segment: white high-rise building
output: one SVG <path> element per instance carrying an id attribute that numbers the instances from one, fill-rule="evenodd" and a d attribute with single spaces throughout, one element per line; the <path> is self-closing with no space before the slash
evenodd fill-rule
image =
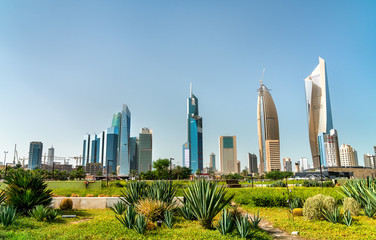
<path id="1" fill-rule="evenodd" d="M 54 159 L 54 149 L 52 145 L 51 148 L 48 149 L 47 164 L 49 165 L 53 165 Z"/>
<path id="2" fill-rule="evenodd" d="M 364 155 L 364 163 L 365 167 L 376 168 L 376 157 L 375 155 L 365 154 Z"/>
<path id="3" fill-rule="evenodd" d="M 354 150 L 350 145 L 342 144 L 340 147 L 340 154 L 341 166 L 344 167 L 351 167 L 356 166 L 354 151 Z"/>
<path id="4" fill-rule="evenodd" d="M 284 171 L 287 172 L 292 172 L 292 162 L 290 158 L 286 157 L 287 158 L 283 158 L 283 163 Z"/>
<path id="5" fill-rule="evenodd" d="M 299 159 L 300 170 L 305 170 L 309 169 L 308 159 L 305 157 L 303 157 Z"/>

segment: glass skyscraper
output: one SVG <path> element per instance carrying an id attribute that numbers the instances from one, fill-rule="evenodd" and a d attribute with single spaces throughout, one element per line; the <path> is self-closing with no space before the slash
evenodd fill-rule
<path id="1" fill-rule="evenodd" d="M 134 170 L 138 172 L 138 141 L 137 137 L 131 137 L 129 142 L 130 144 L 129 150 L 130 152 L 129 158 L 130 160 L 130 170 Z"/>
<path id="2" fill-rule="evenodd" d="M 202 119 L 199 115 L 198 106 L 198 101 L 197 97 L 193 94 L 191 90 L 190 98 L 187 99 L 187 115 L 188 135 L 189 157 L 189 164 L 186 163 L 183 158 L 184 166 L 190 168 L 194 174 L 198 170 L 203 171 L 203 153 L 202 130 Z M 184 143 L 183 148 L 183 157 L 186 155 L 184 151 Z"/>
<path id="3" fill-rule="evenodd" d="M 29 158 L 28 169 L 32 170 L 41 167 L 42 154 L 43 150 L 43 146 L 42 142 L 32 142 L 30 143 L 29 154 Z"/>
<path id="4" fill-rule="evenodd" d="M 108 163 L 108 169 L 109 173 L 116 172 L 117 170 L 117 159 L 119 135 L 119 131 L 118 127 L 112 127 L 107 129 L 107 133 L 106 150 L 106 162 L 103 164 L 107 166 Z"/>
<path id="5" fill-rule="evenodd" d="M 305 89 L 306 97 L 307 113 L 308 121 L 309 139 L 314 168 L 318 169 L 320 165 L 320 152 L 318 140 L 319 134 L 323 133 L 325 134 L 329 134 L 330 130 L 333 129 L 333 125 L 330 100 L 328 82 L 326 70 L 326 65 L 325 61 L 321 58 L 319 58 L 319 63 L 312 73 L 305 79 Z"/>
<path id="6" fill-rule="evenodd" d="M 130 134 L 131 114 L 127 105 L 123 104 L 123 109 L 121 113 L 120 131 L 119 135 L 120 139 L 119 153 L 118 162 L 119 171 L 118 174 L 128 176 L 130 172 L 130 160 L 129 156 L 130 140 Z"/>
<path id="7" fill-rule="evenodd" d="M 139 151 L 138 158 L 138 171 L 141 172 L 146 172 L 150 170 L 151 170 L 152 162 L 152 130 L 147 128 L 143 128 L 142 127 L 141 132 L 139 135 L 139 144 L 138 149 L 139 147 L 138 153 Z"/>

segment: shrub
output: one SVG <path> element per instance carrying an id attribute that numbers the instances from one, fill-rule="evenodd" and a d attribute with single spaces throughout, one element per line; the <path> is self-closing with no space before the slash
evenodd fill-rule
<path id="1" fill-rule="evenodd" d="M 240 208 L 237 204 L 231 204 L 231 206 L 229 208 L 231 215 L 234 220 L 235 221 L 238 217 L 242 216 L 242 212 Z"/>
<path id="2" fill-rule="evenodd" d="M 372 216 L 374 216 L 376 212 L 376 208 L 369 202 L 368 202 L 364 209 L 364 212 L 367 217 L 372 218 L 374 217 Z"/>
<path id="3" fill-rule="evenodd" d="M 147 224 L 146 217 L 140 214 L 137 214 L 136 220 L 133 229 L 134 227 L 134 230 L 140 234 L 143 234 L 145 232 Z"/>
<path id="4" fill-rule="evenodd" d="M 118 215 L 122 215 L 125 211 L 127 209 L 127 205 L 123 202 L 120 201 L 115 203 L 110 207 L 109 207 L 114 213 Z"/>
<path id="5" fill-rule="evenodd" d="M 110 197 L 108 195 L 104 194 L 99 194 L 98 197 Z"/>
<path id="6" fill-rule="evenodd" d="M 329 210 L 323 209 L 323 214 L 324 218 L 330 222 L 335 223 L 337 223 L 341 221 L 341 218 L 340 211 L 337 207 L 333 207 L 333 208 Z"/>
<path id="7" fill-rule="evenodd" d="M 167 227 L 171 229 L 172 228 L 174 224 L 173 213 L 171 210 L 167 210 L 169 211 L 165 211 L 164 216 L 164 223 Z"/>
<path id="8" fill-rule="evenodd" d="M 80 195 L 73 193 L 72 192 L 71 197 L 80 197 Z"/>
<path id="9" fill-rule="evenodd" d="M 5 201 L 5 197 L 6 197 L 4 190 L 1 190 L 0 195 L 0 205 Z"/>
<path id="10" fill-rule="evenodd" d="M 153 222 L 154 222 L 158 220 L 163 220 L 165 211 L 173 209 L 172 208 L 172 206 L 164 202 L 157 200 L 147 199 L 143 199 L 138 202 L 135 207 L 136 207 L 137 212 L 143 215 L 149 220 Z"/>
<path id="11" fill-rule="evenodd" d="M 224 187 L 218 187 L 217 183 L 204 180 L 200 180 L 190 184 L 183 192 L 184 197 L 186 201 L 191 210 L 193 214 L 198 220 L 201 226 L 205 228 L 212 228 L 212 219 L 233 199 L 234 195 L 233 195 L 226 199 L 225 198 L 227 191 Z"/>
<path id="12" fill-rule="evenodd" d="M 70 198 L 66 198 L 62 200 L 59 207 L 62 210 L 71 210 L 73 206 L 73 202 Z"/>
<path id="13" fill-rule="evenodd" d="M 7 204 L 15 207 L 17 211 L 25 214 L 36 206 L 41 205 L 47 206 L 51 203 L 52 199 L 52 190 L 48 189 L 46 184 L 41 175 L 37 172 L 26 171 L 22 169 L 17 170 L 9 172 L 5 178 L 4 183 L 8 185 L 5 190 L 6 194 L 6 200 Z"/>
<path id="14" fill-rule="evenodd" d="M 256 213 L 253 214 L 253 218 L 250 218 L 252 225 L 253 228 L 257 228 L 258 226 L 258 225 L 262 219 L 263 218 L 259 217 L 259 209 L 256 216 Z"/>
<path id="15" fill-rule="evenodd" d="M 249 217 L 248 215 L 244 216 L 240 216 L 237 218 L 236 219 L 236 225 L 237 231 L 240 237 L 243 238 L 247 238 L 253 235 L 252 232 L 252 226 L 250 222 L 248 221 Z"/>
<path id="16" fill-rule="evenodd" d="M 329 211 L 333 209 L 336 205 L 336 202 L 334 198 L 330 196 L 326 196 L 319 194 L 316 195 L 307 199 L 304 204 L 303 209 L 303 214 L 308 220 L 312 220 L 319 219 L 323 217 L 323 210 Z"/>
<path id="17" fill-rule="evenodd" d="M 285 183 L 282 181 L 277 181 L 268 186 L 271 187 L 286 187 L 286 183 Z"/>
<path id="18" fill-rule="evenodd" d="M 39 205 L 37 206 L 29 212 L 29 215 L 34 218 L 38 221 L 43 221 L 46 216 L 47 212 L 47 210 L 43 205 Z"/>
<path id="19" fill-rule="evenodd" d="M 348 197 L 343 200 L 343 207 L 344 211 L 350 210 L 349 211 L 351 215 L 353 215 L 357 216 L 361 209 L 361 207 L 359 203 L 353 198 L 352 197 Z"/>
<path id="20" fill-rule="evenodd" d="M 117 216 L 117 215 L 115 216 L 123 225 L 124 226 L 129 229 L 132 229 L 134 225 L 136 220 L 136 216 L 137 214 L 133 207 L 131 206 L 127 206 L 127 208 L 124 213 L 124 215 Z"/>
<path id="21" fill-rule="evenodd" d="M 17 213 L 16 209 L 12 206 L 6 205 L 8 206 L 1 205 L 0 208 L 0 224 L 1 224 L 5 227 L 12 225 L 14 221 L 18 218 L 20 214 L 17 214 Z"/>
<path id="22" fill-rule="evenodd" d="M 228 233 L 232 232 L 234 228 L 234 223 L 235 223 L 231 215 L 231 212 L 226 209 L 223 209 L 221 213 L 221 218 L 219 219 L 218 224 L 216 227 L 219 232 L 223 235 L 225 235 Z"/>
<path id="23" fill-rule="evenodd" d="M 47 211 L 46 216 L 46 220 L 49 224 L 50 223 L 56 219 L 58 215 L 58 212 L 54 209 L 49 208 Z"/>
<path id="24" fill-rule="evenodd" d="M 294 208 L 292 212 L 293 216 L 303 216 L 303 208 Z"/>
<path id="25" fill-rule="evenodd" d="M 93 194 L 86 194 L 86 197 L 95 197 L 95 195 Z"/>
<path id="26" fill-rule="evenodd" d="M 346 210 L 343 215 L 343 223 L 348 226 L 351 226 L 352 222 L 352 218 L 351 214 L 349 210 Z"/>
<path id="27" fill-rule="evenodd" d="M 374 179 L 367 177 L 367 179 L 355 179 L 346 181 L 344 185 L 340 187 L 342 191 L 346 196 L 354 198 L 357 202 L 361 204 L 362 207 L 366 206 L 369 201 L 375 208 L 376 206 L 376 179 Z"/>

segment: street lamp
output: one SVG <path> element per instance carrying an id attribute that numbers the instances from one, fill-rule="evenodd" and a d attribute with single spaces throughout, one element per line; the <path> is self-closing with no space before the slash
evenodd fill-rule
<path id="1" fill-rule="evenodd" d="M 170 158 L 170 184 L 172 181 L 172 171 L 171 173 L 172 167 L 172 162 L 174 159 L 175 158 Z"/>
<path id="2" fill-rule="evenodd" d="M 9 151 L 4 151 L 5 156 L 4 157 L 4 165 L 6 165 L 6 156 L 8 152 Z"/>

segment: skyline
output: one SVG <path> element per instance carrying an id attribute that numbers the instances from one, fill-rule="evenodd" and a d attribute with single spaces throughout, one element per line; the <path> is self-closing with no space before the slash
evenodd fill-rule
<path id="1" fill-rule="evenodd" d="M 41 141 L 46 146 L 55 145 L 55 156 L 81 156 L 83 135 L 107 128 L 111 121 L 109 117 L 123 104 L 127 104 L 132 112 L 131 132 L 138 133 L 143 126 L 153 129 L 153 159 L 173 157 L 181 165 L 181 144 L 186 141 L 186 99 L 189 83 L 193 82 L 195 95 L 200 98 L 200 115 L 205 119 L 203 135 L 204 147 L 204 166 L 208 165 L 211 151 L 219 157 L 218 136 L 237 136 L 238 159 L 243 167 L 248 165 L 248 152 L 258 154 L 256 114 L 258 82 L 263 68 L 266 68 L 264 82 L 270 88 L 278 111 L 281 148 L 280 160 L 288 156 L 294 163 L 304 156 L 311 163 L 305 102 L 304 80 L 316 65 L 319 55 L 327 61 L 333 120 L 339 136 L 339 144 L 349 144 L 358 151 L 359 164 L 363 163 L 363 154 L 373 152 L 376 128 L 372 121 L 376 116 L 372 106 L 376 75 L 373 69 L 375 65 L 376 41 L 376 16 L 372 13 L 376 3 L 364 1 L 360 4 L 340 1 L 305 3 L 294 1 L 275 5 L 271 0 L 261 3 L 241 1 L 232 4 L 220 1 L 214 3 L 186 2 L 114 2 L 106 4 L 96 1 L 68 2 L 39 2 L 18 4 L 4 0 L 0 5 L 0 30 L 4 34 L 0 41 L 0 78 L 3 88 L 0 97 L 0 106 L 3 112 L 0 122 L 0 162 L 4 159 L 3 151 L 8 151 L 7 162 L 13 161 L 13 148 L 16 143 L 20 157 L 27 157 L 30 141 Z M 306 18 L 307 14 L 320 11 L 320 18 Z M 145 96 L 144 101 L 140 101 L 139 95 Z"/>

